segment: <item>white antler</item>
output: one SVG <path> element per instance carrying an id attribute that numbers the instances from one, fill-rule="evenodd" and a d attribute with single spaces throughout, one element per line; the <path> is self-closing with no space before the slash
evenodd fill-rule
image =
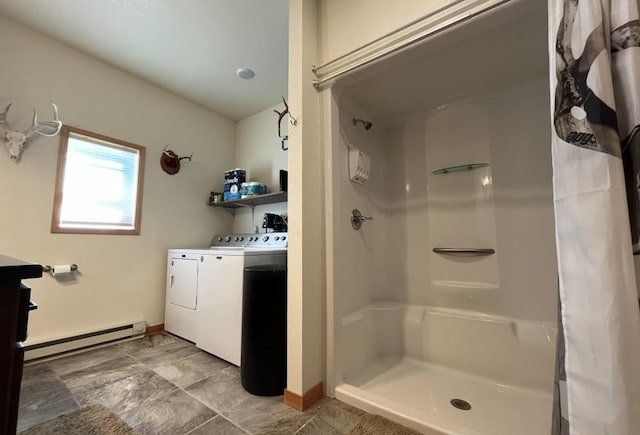
<path id="1" fill-rule="evenodd" d="M 50 121 L 41 122 L 39 123 L 37 119 L 37 113 L 34 108 L 34 113 L 32 125 L 31 129 L 26 133 L 27 139 L 34 134 L 39 134 L 45 136 L 54 136 L 58 134 L 62 126 L 62 123 L 59 119 L 57 106 L 53 103 L 51 103 L 53 107 L 54 116 L 54 120 Z"/>
<path id="2" fill-rule="evenodd" d="M 9 103 L 6 107 L 4 111 L 5 112 L 0 113 L 0 125 L 3 125 L 7 130 L 11 130 L 11 128 L 8 123 L 7 119 L 7 115 L 12 103 Z"/>
<path id="3" fill-rule="evenodd" d="M 7 120 L 7 115 L 12 103 L 10 103 L 0 115 L 0 125 L 5 129 L 4 136 L 0 138 L 4 141 L 7 148 L 12 159 L 17 163 L 28 139 L 35 134 L 39 134 L 45 136 L 54 136 L 58 134 L 62 126 L 62 122 L 58 118 L 58 109 L 56 105 L 52 103 L 54 114 L 54 120 L 42 122 L 38 122 L 36 110 L 34 108 L 34 114 L 31 128 L 24 132 L 12 129 Z"/>

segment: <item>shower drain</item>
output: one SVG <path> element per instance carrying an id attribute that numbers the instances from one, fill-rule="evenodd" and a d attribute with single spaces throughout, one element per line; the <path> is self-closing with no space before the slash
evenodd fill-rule
<path id="1" fill-rule="evenodd" d="M 450 401 L 450 402 L 452 406 L 458 409 L 467 411 L 471 409 L 471 407 L 470 403 L 462 399 L 455 398 Z"/>

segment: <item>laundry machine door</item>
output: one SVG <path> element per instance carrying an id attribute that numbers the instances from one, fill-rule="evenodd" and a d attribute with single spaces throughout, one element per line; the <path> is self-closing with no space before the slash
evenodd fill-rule
<path id="1" fill-rule="evenodd" d="M 198 270 L 198 263 L 197 259 L 179 258 L 172 258 L 170 262 L 167 286 L 168 298 L 168 303 L 193 310 L 196 310 L 197 298 Z"/>
<path id="2" fill-rule="evenodd" d="M 244 260 L 242 253 L 219 253 L 211 255 L 203 255 L 201 259 L 199 277 L 199 295 L 197 315 L 196 346 L 233 364 L 240 366 L 242 314 L 242 283 Z"/>

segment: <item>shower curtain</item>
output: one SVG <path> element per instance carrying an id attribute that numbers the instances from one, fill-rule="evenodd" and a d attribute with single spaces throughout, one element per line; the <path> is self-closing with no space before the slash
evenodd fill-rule
<path id="1" fill-rule="evenodd" d="M 559 280 L 559 327 L 553 433 L 577 435 L 603 434 L 620 435 L 640 434 L 640 315 L 632 249 L 640 250 L 640 200 L 640 39 L 639 0 L 549 0 L 549 45 L 553 139 L 552 143 Z"/>

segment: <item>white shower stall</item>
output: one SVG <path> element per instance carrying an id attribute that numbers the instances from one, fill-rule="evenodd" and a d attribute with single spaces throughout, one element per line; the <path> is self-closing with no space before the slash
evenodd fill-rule
<path id="1" fill-rule="evenodd" d="M 551 157 L 546 2 L 513 0 L 338 80 L 325 95 L 325 122 L 330 132 L 327 147 L 328 362 L 327 393 L 348 403 L 382 415 L 429 434 L 539 435 L 550 432 L 553 397 L 557 291 Z M 349 181 L 349 149 L 353 146 L 371 157 L 369 180 L 362 185 Z M 371 218 L 354 231 L 349 216 L 355 208 Z M 370 130 L 353 118 L 373 122 Z"/>

